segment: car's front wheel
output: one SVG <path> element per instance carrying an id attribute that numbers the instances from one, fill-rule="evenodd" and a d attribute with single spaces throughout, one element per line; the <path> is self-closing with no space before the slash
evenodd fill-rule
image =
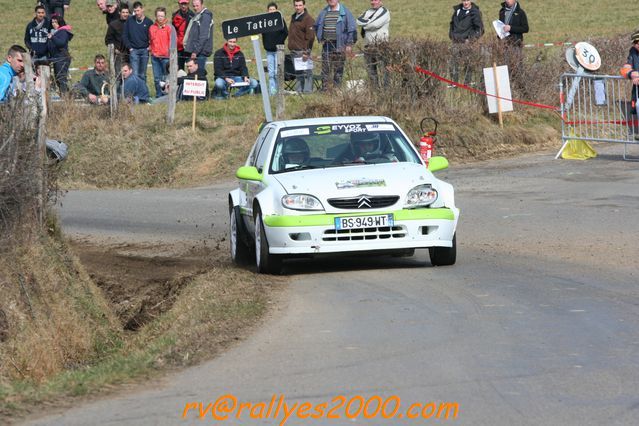
<path id="1" fill-rule="evenodd" d="M 452 242 L 452 247 L 429 247 L 429 253 L 432 266 L 447 266 L 455 264 L 456 260 L 456 234 L 454 234 Z"/>
<path id="2" fill-rule="evenodd" d="M 255 220 L 255 233 L 254 237 L 255 243 L 256 260 L 257 272 L 267 274 L 280 274 L 282 267 L 282 258 L 277 255 L 273 255 L 269 253 L 269 244 L 264 229 L 261 211 L 256 207 Z"/>
<path id="3" fill-rule="evenodd" d="M 245 228 L 241 221 L 240 210 L 239 206 L 230 207 L 230 252 L 232 260 L 235 264 L 242 265 L 248 263 L 250 259 L 250 249 L 246 242 Z"/>

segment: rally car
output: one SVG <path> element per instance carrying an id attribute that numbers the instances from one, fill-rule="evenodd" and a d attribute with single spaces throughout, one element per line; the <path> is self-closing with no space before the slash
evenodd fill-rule
<path id="1" fill-rule="evenodd" d="M 254 257 L 258 273 L 280 273 L 285 258 L 333 253 L 414 253 L 414 249 L 429 249 L 431 265 L 453 265 L 456 260 L 456 228 L 460 211 L 455 206 L 453 186 L 436 178 L 432 172 L 449 167 L 445 157 L 432 157 L 427 167 L 408 137 L 392 119 L 386 117 L 366 116 L 362 117 L 332 117 L 270 122 L 262 128 L 244 165 L 236 171 L 240 186 L 229 193 L 230 235 L 230 251 L 234 263 L 245 263 Z"/>

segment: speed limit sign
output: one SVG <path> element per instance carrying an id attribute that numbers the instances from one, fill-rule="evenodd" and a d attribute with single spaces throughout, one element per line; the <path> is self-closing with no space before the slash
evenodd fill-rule
<path id="1" fill-rule="evenodd" d="M 584 42 L 580 42 L 575 45 L 575 54 L 577 62 L 585 69 L 589 71 L 594 71 L 598 70 L 601 66 L 601 58 L 596 48 L 588 43 Z"/>

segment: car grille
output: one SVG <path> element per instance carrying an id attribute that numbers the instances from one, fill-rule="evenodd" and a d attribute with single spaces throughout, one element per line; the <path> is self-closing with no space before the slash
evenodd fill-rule
<path id="1" fill-rule="evenodd" d="M 333 207 L 341 209 L 372 209 L 388 207 L 394 205 L 398 200 L 400 196 L 374 196 L 360 195 L 362 196 L 347 198 L 334 198 L 326 200 Z"/>
<path id="2" fill-rule="evenodd" d="M 340 230 L 331 229 L 324 232 L 323 241 L 348 241 L 369 240 L 402 238 L 406 237 L 406 229 L 402 226 L 394 226 L 392 227 L 375 227 L 358 229 Z"/>

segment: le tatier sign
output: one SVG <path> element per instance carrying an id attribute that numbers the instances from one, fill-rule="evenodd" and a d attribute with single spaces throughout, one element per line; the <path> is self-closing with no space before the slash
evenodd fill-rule
<path id="1" fill-rule="evenodd" d="M 225 39 L 238 38 L 243 37 L 276 31 L 284 29 L 284 21 L 280 12 L 274 12 L 251 16 L 224 21 L 222 24 L 223 35 Z"/>

